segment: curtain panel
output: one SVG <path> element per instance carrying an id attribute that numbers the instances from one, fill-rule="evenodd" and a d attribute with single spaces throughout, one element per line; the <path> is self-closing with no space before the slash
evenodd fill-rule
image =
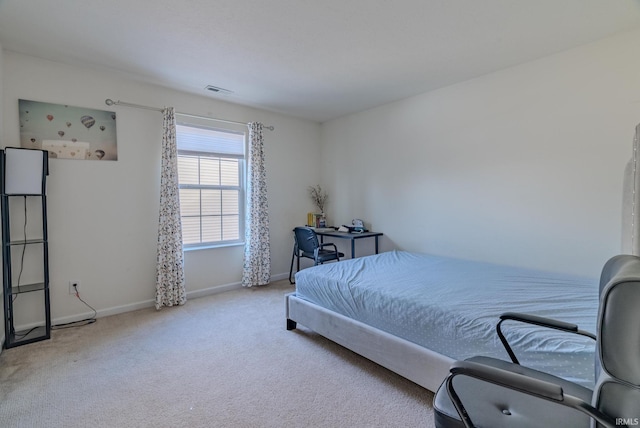
<path id="1" fill-rule="evenodd" d="M 640 145 L 640 124 L 636 125 L 632 146 L 632 154 L 625 168 L 623 183 L 623 201 L 622 224 L 622 245 L 621 252 L 624 254 L 640 255 L 640 237 L 638 223 L 638 214 L 640 207 L 640 174 L 638 160 Z"/>
<path id="2" fill-rule="evenodd" d="M 186 296 L 180 210 L 175 118 L 175 110 L 172 106 L 163 110 L 163 126 L 160 205 L 157 250 L 156 310 L 166 306 L 183 305 L 186 301 Z"/>
<path id="3" fill-rule="evenodd" d="M 247 186 L 247 211 L 245 223 L 245 240 L 242 285 L 246 287 L 265 285 L 270 283 L 271 267 L 267 189 L 264 150 L 263 123 L 254 122 L 249 124 L 250 135 L 248 159 Z"/>

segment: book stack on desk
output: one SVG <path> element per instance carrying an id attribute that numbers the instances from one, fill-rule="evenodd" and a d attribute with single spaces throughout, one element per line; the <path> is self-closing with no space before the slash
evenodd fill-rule
<path id="1" fill-rule="evenodd" d="M 324 215 L 325 214 L 319 213 L 321 214 L 308 213 L 307 216 L 307 222 L 306 226 L 308 227 L 315 228 L 327 228 L 332 230 L 336 230 L 334 228 L 326 226 L 326 219 Z"/>

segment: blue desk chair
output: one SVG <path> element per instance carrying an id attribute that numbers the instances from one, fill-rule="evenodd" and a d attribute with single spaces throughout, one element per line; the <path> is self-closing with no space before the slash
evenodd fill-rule
<path id="1" fill-rule="evenodd" d="M 293 269 L 294 259 L 297 259 L 297 268 L 296 272 L 300 270 L 300 258 L 302 257 L 314 260 L 314 265 L 322 264 L 328 261 L 339 261 L 340 257 L 344 257 L 344 253 L 338 252 L 336 245 L 332 243 L 326 243 L 320 244 L 316 234 L 314 230 L 308 227 L 297 227 L 293 229 L 294 235 L 294 244 L 289 277 L 290 284 L 295 284 L 292 278 L 293 274 Z M 327 249 L 324 247 L 331 247 L 331 249 Z"/>

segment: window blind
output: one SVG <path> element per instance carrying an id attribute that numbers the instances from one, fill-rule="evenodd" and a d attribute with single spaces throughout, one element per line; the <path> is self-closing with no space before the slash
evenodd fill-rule
<path id="1" fill-rule="evenodd" d="M 198 127 L 191 125 L 187 126 L 179 124 L 176 125 L 176 139 L 178 150 L 200 153 L 209 153 L 236 157 L 244 155 L 244 134 L 227 131 L 220 131 L 210 128 Z"/>
<path id="2" fill-rule="evenodd" d="M 178 171 L 183 239 L 185 246 L 207 246 L 242 242 L 243 228 L 242 220 L 244 209 L 244 182 L 243 178 L 245 137 L 244 133 L 205 127 L 185 123 L 176 125 L 176 136 L 178 152 Z"/>

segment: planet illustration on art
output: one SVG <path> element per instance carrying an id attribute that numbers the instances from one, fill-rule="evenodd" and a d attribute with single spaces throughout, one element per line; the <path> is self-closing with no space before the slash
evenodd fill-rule
<path id="1" fill-rule="evenodd" d="M 36 140 L 35 138 L 31 138 L 30 140 L 33 144 L 34 142 L 35 144 Z"/>
<path id="2" fill-rule="evenodd" d="M 61 138 L 62 137 L 65 135 L 65 132 L 63 131 L 59 131 L 58 134 Z"/>
<path id="3" fill-rule="evenodd" d="M 93 117 L 86 115 L 81 117 L 81 122 L 85 127 L 89 129 L 90 128 L 95 124 L 95 120 Z"/>
<path id="4" fill-rule="evenodd" d="M 105 155 L 105 152 L 102 150 L 96 150 L 95 152 L 96 156 L 98 159 L 102 159 Z"/>
<path id="5" fill-rule="evenodd" d="M 103 125 L 101 127 L 100 125 L 100 130 L 103 131 L 107 128 Z"/>
<path id="6" fill-rule="evenodd" d="M 54 118 L 54 116 L 50 114 L 46 116 L 48 120 L 48 121 L 52 121 Z"/>
<path id="7" fill-rule="evenodd" d="M 66 122 L 66 126 L 69 127 L 73 126 L 72 125 L 72 123 L 70 122 Z"/>

